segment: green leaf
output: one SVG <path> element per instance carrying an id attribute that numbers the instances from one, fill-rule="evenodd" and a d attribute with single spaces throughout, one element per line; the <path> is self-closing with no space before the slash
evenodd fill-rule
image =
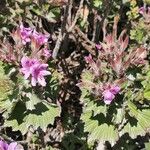
<path id="1" fill-rule="evenodd" d="M 86 104 L 87 107 L 86 107 L 84 112 L 86 113 L 89 112 L 93 112 L 93 116 L 95 116 L 101 113 L 106 114 L 107 110 L 106 106 L 99 104 L 94 102 L 94 100 L 92 101 L 88 101 Z"/>
<path id="2" fill-rule="evenodd" d="M 150 100 L 150 91 L 144 91 L 144 98 L 147 98 L 145 99 Z"/>
<path id="3" fill-rule="evenodd" d="M 88 142 L 90 143 L 95 141 L 98 140 L 102 142 L 109 141 L 111 143 L 115 143 L 118 139 L 119 138 L 117 129 L 115 129 L 114 125 L 110 124 L 106 124 L 108 123 L 104 121 L 102 115 L 98 118 L 96 119 L 92 119 L 91 116 L 91 112 L 83 114 L 81 118 L 84 122 L 84 131 L 89 133 L 88 136 Z M 100 121 L 103 120 L 102 122 Z"/>
<path id="4" fill-rule="evenodd" d="M 45 92 L 46 97 L 50 98 L 52 101 L 55 101 L 57 98 L 59 94 L 58 95 L 60 87 L 59 84 L 59 80 L 57 80 L 62 78 L 62 77 L 59 73 L 55 71 L 55 72 L 52 73 L 52 76 L 49 77 L 49 82 L 48 82 L 46 87 Z"/>
<path id="5" fill-rule="evenodd" d="M 128 133 L 131 138 L 135 138 L 139 135 L 140 135 L 144 136 L 148 131 L 149 128 L 150 130 L 150 110 L 149 108 L 141 110 L 137 109 L 135 105 L 131 102 L 129 102 L 128 105 L 130 111 L 129 114 L 128 118 L 126 118 L 127 120 L 121 132 L 121 135 L 125 133 Z"/>
<path id="6" fill-rule="evenodd" d="M 85 70 L 82 74 L 82 80 L 85 81 L 83 80 L 92 81 L 94 76 L 93 75 L 89 70 Z"/>
<path id="7" fill-rule="evenodd" d="M 93 2 L 95 7 L 100 7 L 102 5 L 102 1 L 100 0 L 94 0 Z"/>
<path id="8" fill-rule="evenodd" d="M 14 131 L 20 130 L 23 135 L 27 133 L 28 129 L 31 125 L 33 126 L 35 130 L 39 127 L 43 130 L 45 131 L 46 129 L 48 124 L 53 124 L 54 122 L 55 117 L 60 115 L 60 113 L 59 109 L 56 105 L 48 104 L 44 102 L 39 103 L 36 105 L 34 110 L 26 110 L 26 107 L 24 103 L 20 101 L 19 101 L 15 107 L 9 118 L 5 121 L 4 126 L 7 127 L 12 127 Z"/>
<path id="9" fill-rule="evenodd" d="M 150 5 L 150 0 L 144 0 L 145 3 L 149 5 Z"/>
<path id="10" fill-rule="evenodd" d="M 121 124 L 123 120 L 123 119 L 125 116 L 125 112 L 122 108 L 118 108 L 117 111 L 116 115 L 114 115 L 114 120 L 112 121 L 116 123 L 114 124 Z"/>
<path id="11" fill-rule="evenodd" d="M 4 100 L 8 98 L 8 96 L 12 93 L 14 86 L 13 82 L 10 80 L 10 79 L 5 73 L 2 62 L 0 62 L 0 103 Z"/>
<path id="12" fill-rule="evenodd" d="M 33 93 L 27 93 L 27 97 L 29 98 L 26 102 L 26 107 L 28 110 L 32 110 L 35 109 L 35 105 L 41 102 L 41 100 L 37 97 L 38 96 Z"/>
<path id="13" fill-rule="evenodd" d="M 150 142 L 146 142 L 148 143 L 145 143 L 145 150 L 150 150 Z"/>

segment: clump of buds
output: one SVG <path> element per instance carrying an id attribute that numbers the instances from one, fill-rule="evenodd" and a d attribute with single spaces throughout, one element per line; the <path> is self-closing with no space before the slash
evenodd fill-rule
<path id="1" fill-rule="evenodd" d="M 126 51 L 127 48 L 129 43 L 129 38 L 126 34 L 126 30 L 123 30 L 117 39 L 117 26 L 119 18 L 117 16 L 114 20 L 113 31 L 112 33 L 107 34 L 106 28 L 107 24 L 107 22 L 105 21 L 103 29 L 104 36 L 103 38 L 103 42 L 100 42 L 100 43 L 102 47 L 100 52 L 99 50 L 99 59 L 101 59 L 101 61 L 105 59 L 108 64 L 115 72 L 118 77 L 126 76 L 125 75 L 126 70 L 132 65 L 136 65 L 143 64 L 147 61 L 143 60 L 147 57 L 147 50 L 143 47 L 137 48 L 134 50 Z"/>
<path id="2" fill-rule="evenodd" d="M 91 54 L 88 55 L 90 56 L 85 56 L 85 61 L 88 63 L 95 75 L 95 76 L 99 76 L 100 74 L 100 64 L 97 60 L 96 64 L 93 59 Z"/>
<path id="3" fill-rule="evenodd" d="M 85 58 L 86 63 L 88 64 L 90 68 L 91 69 L 86 72 L 90 72 L 91 76 L 93 76 L 91 80 L 86 80 L 89 78 L 82 78 L 82 82 L 77 85 L 80 87 L 86 88 L 90 92 L 100 99 L 102 98 L 105 104 L 111 104 L 111 103 L 115 98 L 116 94 L 118 94 L 121 90 L 121 84 L 126 80 L 128 80 L 127 77 L 128 68 L 133 67 L 133 66 L 140 67 L 146 63 L 147 62 L 145 59 L 147 56 L 147 50 L 142 46 L 138 48 L 134 49 L 130 49 L 127 51 L 128 46 L 129 42 L 129 37 L 126 33 L 126 30 L 123 30 L 119 36 L 118 38 L 117 34 L 117 27 L 119 19 L 118 15 L 117 17 L 114 18 L 114 22 L 113 29 L 112 33 L 107 33 L 106 26 L 107 28 L 107 24 L 106 20 L 104 23 L 103 30 L 103 41 L 99 43 L 101 44 L 96 44 L 96 48 L 98 51 L 98 56 L 96 60 L 90 53 L 88 57 L 87 55 Z"/>

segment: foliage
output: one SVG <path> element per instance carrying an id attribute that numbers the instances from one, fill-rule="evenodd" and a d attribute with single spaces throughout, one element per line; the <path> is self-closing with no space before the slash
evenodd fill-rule
<path id="1" fill-rule="evenodd" d="M 74 150 L 79 149 L 83 150 L 102 149 L 149 149 L 150 111 L 150 33 L 150 0 L 144 0 L 75 0 L 1 0 L 0 5 L 0 109 L 0 149 L 4 149 L 4 145 L 8 146 L 15 145 L 17 149 L 55 149 Z"/>

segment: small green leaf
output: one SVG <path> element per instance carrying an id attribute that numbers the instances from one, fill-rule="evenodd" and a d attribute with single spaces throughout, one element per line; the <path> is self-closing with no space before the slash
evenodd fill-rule
<path id="1" fill-rule="evenodd" d="M 95 7 L 100 7 L 102 5 L 102 1 L 100 0 L 94 0 L 93 2 Z"/>
<path id="2" fill-rule="evenodd" d="M 82 73 L 82 80 L 84 81 L 85 80 L 92 81 L 94 76 L 93 75 L 90 71 L 86 70 Z"/>
<path id="3" fill-rule="evenodd" d="M 150 150 L 150 142 L 146 142 L 145 145 L 145 150 Z"/>
<path id="4" fill-rule="evenodd" d="M 150 100 L 150 91 L 145 91 L 144 94 L 144 98 L 147 98 L 145 99 Z"/>

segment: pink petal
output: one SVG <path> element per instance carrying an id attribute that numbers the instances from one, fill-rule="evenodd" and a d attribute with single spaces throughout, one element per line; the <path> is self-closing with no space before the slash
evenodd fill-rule
<path id="1" fill-rule="evenodd" d="M 24 40 L 22 40 L 23 45 L 26 45 L 26 41 Z"/>
<path id="2" fill-rule="evenodd" d="M 110 91 L 114 94 L 115 94 L 119 93 L 120 89 L 120 87 L 119 86 L 115 86 L 111 88 Z"/>
<path id="3" fill-rule="evenodd" d="M 104 103 L 108 105 L 113 101 L 111 100 L 104 100 Z"/>
<path id="4" fill-rule="evenodd" d="M 9 144 L 8 149 L 9 150 L 15 150 L 16 146 L 17 146 L 17 142 L 13 142 Z"/>
<path id="5" fill-rule="evenodd" d="M 96 44 L 95 47 L 99 50 L 103 47 L 99 44 Z"/>
<path id="6" fill-rule="evenodd" d="M 29 72 L 25 72 L 24 77 L 26 79 L 28 79 L 31 73 Z"/>
<path id="7" fill-rule="evenodd" d="M 20 26 L 20 29 L 23 29 L 24 28 L 22 23 Z"/>
<path id="8" fill-rule="evenodd" d="M 8 144 L 4 141 L 0 140 L 0 150 L 7 150 L 8 148 Z"/>
<path id="9" fill-rule="evenodd" d="M 48 64 L 41 64 L 40 67 L 42 69 L 46 69 L 48 66 Z"/>
<path id="10" fill-rule="evenodd" d="M 36 86 L 37 81 L 36 80 L 33 76 L 31 80 L 31 85 L 34 86 Z"/>
<path id="11" fill-rule="evenodd" d="M 46 86 L 46 83 L 44 77 L 40 76 L 42 77 L 38 77 L 38 81 L 40 85 L 45 86 Z"/>
<path id="12" fill-rule="evenodd" d="M 104 100 L 112 100 L 116 97 L 115 96 L 110 90 L 106 90 L 103 92 Z"/>
<path id="13" fill-rule="evenodd" d="M 29 38 L 25 38 L 25 40 L 26 42 L 30 42 L 32 40 Z"/>
<path id="14" fill-rule="evenodd" d="M 26 67 L 26 63 L 30 60 L 29 59 L 28 57 L 23 57 L 21 60 L 21 65 L 24 67 Z"/>
<path id="15" fill-rule="evenodd" d="M 39 37 L 39 33 L 34 29 L 32 36 L 35 38 L 38 38 Z"/>
<path id="16" fill-rule="evenodd" d="M 43 76 L 46 76 L 51 74 L 50 71 L 43 70 L 41 72 L 40 70 L 40 74 Z"/>

